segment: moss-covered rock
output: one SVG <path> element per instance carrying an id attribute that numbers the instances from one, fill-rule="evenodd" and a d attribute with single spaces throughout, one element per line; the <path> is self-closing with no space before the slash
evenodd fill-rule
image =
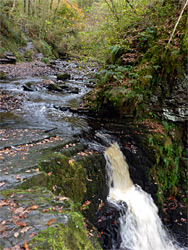
<path id="1" fill-rule="evenodd" d="M 61 73 L 63 74 L 58 74 L 57 76 L 57 80 L 70 80 L 71 76 L 69 73 Z"/>
<path id="2" fill-rule="evenodd" d="M 86 172 L 83 167 L 74 161 L 67 157 L 59 153 L 53 155 L 51 160 L 43 161 L 39 164 L 40 170 L 42 170 L 46 172 L 47 173 L 52 173 L 50 177 L 51 177 L 49 182 L 48 184 L 48 188 L 52 189 L 55 184 L 55 189 L 57 193 L 60 192 L 66 196 L 70 198 L 75 202 L 82 202 L 86 191 L 86 187 L 85 182 Z"/>
<path id="3" fill-rule="evenodd" d="M 70 215 L 72 219 L 70 220 L 66 226 L 62 224 L 60 224 L 56 227 L 50 227 L 42 232 L 30 242 L 29 241 L 29 246 L 34 250 L 44 249 L 63 250 L 100 250 L 101 248 L 96 239 L 96 235 L 94 236 L 92 240 L 93 242 L 88 238 L 86 229 L 82 215 L 74 212 L 70 214 Z"/>
<path id="4" fill-rule="evenodd" d="M 2 79 L 6 79 L 7 78 L 6 74 L 2 71 L 0 71 L 0 81 Z"/>

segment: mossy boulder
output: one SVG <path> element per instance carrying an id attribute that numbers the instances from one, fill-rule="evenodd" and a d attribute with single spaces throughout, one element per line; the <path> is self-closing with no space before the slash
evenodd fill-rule
<path id="1" fill-rule="evenodd" d="M 44 171 L 47 173 L 51 173 L 50 180 L 48 184 L 48 188 L 53 189 L 55 189 L 55 192 L 59 193 L 60 192 L 66 196 L 70 198 L 75 202 L 82 202 L 85 194 L 86 192 L 86 187 L 85 183 L 86 173 L 85 169 L 80 165 L 74 161 L 67 157 L 59 153 L 58 154 L 54 154 L 53 158 L 50 160 L 41 162 L 39 165 L 40 170 Z"/>
<path id="2" fill-rule="evenodd" d="M 57 76 L 57 80 L 70 80 L 71 76 L 69 73 L 61 73 L 63 74 L 58 74 Z"/>
<path id="3" fill-rule="evenodd" d="M 0 81 L 2 79 L 6 79 L 7 78 L 6 74 L 2 71 L 0 71 Z"/>
<path id="4" fill-rule="evenodd" d="M 97 235 L 93 236 L 92 243 L 91 241 L 88 237 L 85 225 L 83 218 L 83 216 L 77 213 L 73 212 L 74 213 L 70 213 L 71 219 L 68 223 L 67 225 L 60 224 L 56 227 L 50 227 L 43 231 L 29 243 L 29 247 L 34 250 L 42 249 L 67 250 L 98 250 L 102 249 L 97 241 L 96 236 Z"/>
<path id="5" fill-rule="evenodd" d="M 53 91 L 57 91 L 62 92 L 63 91 L 62 88 L 61 88 L 56 84 L 49 84 L 47 87 L 48 90 Z"/>

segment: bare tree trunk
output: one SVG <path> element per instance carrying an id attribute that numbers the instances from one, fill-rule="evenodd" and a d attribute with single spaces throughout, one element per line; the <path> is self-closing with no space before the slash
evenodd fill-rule
<path id="1" fill-rule="evenodd" d="M 50 5 L 50 11 L 52 11 L 53 1 L 54 0 L 51 0 Z"/>
<path id="2" fill-rule="evenodd" d="M 13 11 L 14 11 L 17 1 L 18 0 L 13 0 L 12 12 Z"/>
<path id="3" fill-rule="evenodd" d="M 26 13 L 26 0 L 24 0 L 24 13 Z"/>
<path id="4" fill-rule="evenodd" d="M 38 17 L 42 16 L 41 15 L 41 1 L 39 0 L 38 3 Z"/>
<path id="5" fill-rule="evenodd" d="M 31 15 L 31 0 L 28 0 L 28 15 Z"/>
<path id="6" fill-rule="evenodd" d="M 119 18 L 116 11 L 113 7 L 114 7 L 113 2 L 114 1 L 110 0 L 112 4 L 112 7 L 109 3 L 108 0 L 104 0 L 107 4 L 112 13 L 113 13 L 115 18 L 116 18 L 116 19 L 119 24 Z"/>
<path id="7" fill-rule="evenodd" d="M 56 6 L 56 8 L 54 12 L 54 17 L 53 18 L 55 21 L 55 17 L 59 6 L 60 0 L 58 0 L 58 2 Z"/>
<path id="8" fill-rule="evenodd" d="M 34 16 L 36 8 L 36 0 L 33 0 L 32 3 L 32 16 Z"/>
<path id="9" fill-rule="evenodd" d="M 178 19 L 176 23 L 172 33 L 168 42 L 166 49 L 168 49 L 170 43 L 172 39 L 177 27 L 182 16 L 185 9 L 188 5 L 188 0 L 186 0 L 185 4 L 182 9 Z"/>
<path id="10" fill-rule="evenodd" d="M 127 4 L 131 7 L 132 10 L 136 13 L 136 12 L 133 6 L 130 2 L 129 0 L 125 0 Z"/>

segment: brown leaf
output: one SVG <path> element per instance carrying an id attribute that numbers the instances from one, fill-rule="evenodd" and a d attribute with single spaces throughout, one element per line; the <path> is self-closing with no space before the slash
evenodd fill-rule
<path id="1" fill-rule="evenodd" d="M 17 180 L 20 179 L 20 175 L 18 174 L 16 177 Z"/>
<path id="2" fill-rule="evenodd" d="M 28 225 L 29 224 L 22 222 L 24 221 L 16 221 L 16 223 L 15 223 L 17 226 L 24 227 Z"/>
<path id="3" fill-rule="evenodd" d="M 27 209 L 33 210 L 37 210 L 38 209 L 38 205 L 34 205 L 30 207 Z"/>
<path id="4" fill-rule="evenodd" d="M 0 187 L 1 187 L 7 183 L 4 182 L 0 182 Z"/>
<path id="5" fill-rule="evenodd" d="M 20 233 L 25 233 L 32 228 L 34 227 L 30 226 L 27 226 L 29 227 L 23 227 L 25 228 L 21 229 Z"/>
<path id="6" fill-rule="evenodd" d="M 59 199 L 60 201 L 65 200 L 69 200 L 69 198 L 67 197 L 59 197 Z"/>
<path id="7" fill-rule="evenodd" d="M 5 220 L 4 219 L 1 223 L 1 225 L 5 225 L 7 221 Z"/>
<path id="8" fill-rule="evenodd" d="M 49 209 L 43 209 L 42 212 L 49 212 Z"/>
<path id="9" fill-rule="evenodd" d="M 25 241 L 23 247 L 25 250 L 29 250 L 29 247 L 26 240 Z"/>
<path id="10" fill-rule="evenodd" d="M 8 199 L 6 200 L 0 200 L 0 208 L 4 206 L 6 206 L 10 205 L 10 201 Z"/>
<path id="11" fill-rule="evenodd" d="M 50 226 L 54 221 L 53 217 L 52 220 L 51 218 L 48 222 L 48 226 Z"/>
<path id="12" fill-rule="evenodd" d="M 36 233 L 32 233 L 29 237 L 31 238 L 36 235 L 38 234 Z"/>
<path id="13" fill-rule="evenodd" d="M 24 207 L 21 207 L 17 208 L 14 212 L 15 214 L 22 213 L 23 212 L 25 208 Z"/>
<path id="14" fill-rule="evenodd" d="M 4 226 L 0 224 L 0 233 L 2 233 L 6 230 L 8 226 Z"/>
<path id="15" fill-rule="evenodd" d="M 16 224 L 16 222 L 21 218 L 18 216 L 13 216 L 13 223 Z"/>

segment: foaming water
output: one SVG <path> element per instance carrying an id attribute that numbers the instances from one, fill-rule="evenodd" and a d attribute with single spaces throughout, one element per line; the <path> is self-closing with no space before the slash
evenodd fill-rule
<path id="1" fill-rule="evenodd" d="M 138 186 L 133 184 L 129 174 L 129 168 L 119 147 L 117 143 L 113 143 L 109 148 L 107 148 L 104 154 L 106 159 L 109 178 L 109 192 L 108 201 L 117 205 L 118 207 L 118 201 L 124 201 L 127 205 L 127 209 L 126 213 L 121 216 L 119 220 L 120 222 L 120 233 L 122 241 L 120 247 L 121 250 L 178 250 L 182 249 L 175 243 L 170 238 L 169 234 L 165 229 L 158 215 L 158 209 L 154 203 L 150 195 L 145 192 Z"/>

